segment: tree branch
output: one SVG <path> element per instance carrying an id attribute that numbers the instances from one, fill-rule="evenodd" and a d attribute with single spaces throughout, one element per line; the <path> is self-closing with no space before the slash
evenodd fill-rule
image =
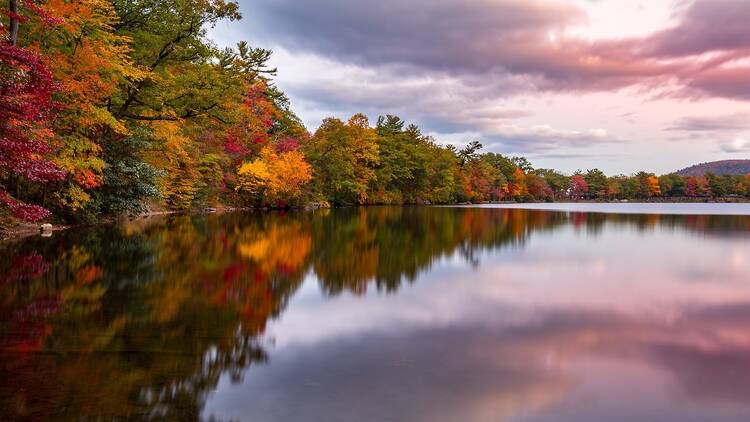
<path id="1" fill-rule="evenodd" d="M 122 117 L 129 118 L 134 120 L 147 121 L 177 121 L 181 120 L 178 117 L 162 115 L 150 116 L 144 116 L 127 113 L 122 115 Z"/>

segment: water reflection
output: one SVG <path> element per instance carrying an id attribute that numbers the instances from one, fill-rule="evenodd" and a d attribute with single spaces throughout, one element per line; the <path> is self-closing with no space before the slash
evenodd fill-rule
<path id="1" fill-rule="evenodd" d="M 746 420 L 750 412 L 750 280 L 750 218 L 737 216 L 675 216 L 572 213 L 481 208 L 365 208 L 307 213 L 182 216 L 136 221 L 122 226 L 73 231 L 6 246 L 0 270 L 0 419 L 80 418 L 302 420 L 385 420 L 684 420 L 687 416 L 715 420 Z"/>

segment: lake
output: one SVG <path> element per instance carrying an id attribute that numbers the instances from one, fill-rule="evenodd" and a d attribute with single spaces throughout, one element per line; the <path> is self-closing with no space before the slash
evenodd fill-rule
<path id="1" fill-rule="evenodd" d="M 119 225 L 57 232 L 50 238 L 35 237 L 3 246 L 0 270 L 0 420 L 109 419 L 297 421 L 745 421 L 750 419 L 750 222 L 748 214 L 726 205 L 647 206 L 650 210 L 586 203 L 543 210 L 524 207 L 382 207 L 277 213 L 237 213 L 140 219 Z"/>

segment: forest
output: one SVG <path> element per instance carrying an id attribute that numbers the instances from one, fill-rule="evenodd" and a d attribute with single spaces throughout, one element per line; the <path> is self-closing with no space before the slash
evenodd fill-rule
<path id="1" fill-rule="evenodd" d="M 269 65 L 272 51 L 242 42 L 232 48 L 219 47 L 207 36 L 210 28 L 222 22 L 241 19 L 238 3 L 221 0 L 9 0 L 0 20 L 0 220 L 55 221 L 90 223 L 107 216 L 142 213 L 147 210 L 192 210 L 210 207 L 295 207 L 313 203 L 334 205 L 415 204 L 442 204 L 491 201 L 646 200 L 660 198 L 750 197 L 750 175 L 660 176 L 645 171 L 632 175 L 608 176 L 596 168 L 569 175 L 550 169 L 534 168 L 527 159 L 482 151 L 482 145 L 474 140 L 460 147 L 445 146 L 395 115 L 385 115 L 372 122 L 362 113 L 345 120 L 326 118 L 312 134 L 292 111 L 289 99 L 272 81 L 277 71 Z"/>

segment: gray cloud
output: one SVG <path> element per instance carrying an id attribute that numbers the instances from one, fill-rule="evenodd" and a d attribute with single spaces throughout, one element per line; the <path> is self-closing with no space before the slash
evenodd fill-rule
<path id="1" fill-rule="evenodd" d="M 302 2 L 290 0 L 259 0 L 252 5 L 262 32 L 272 34 L 272 39 L 290 47 L 307 50 L 368 65 L 406 63 L 434 69 L 488 70 L 514 60 L 519 67 L 526 67 L 536 60 L 523 50 L 530 43 L 544 41 L 548 30 L 559 29 L 569 24 L 584 22 L 585 13 L 577 8 L 547 1 L 533 0 L 514 0 L 469 2 L 452 0 L 417 0 L 406 2 L 397 0 L 365 1 L 314 0 Z"/>
<path id="2" fill-rule="evenodd" d="M 712 96 L 736 99 L 746 101 L 750 100 L 750 66 L 745 65 L 741 67 L 723 68 L 718 68 L 707 70 L 686 78 L 687 94 L 701 96 Z"/>
<path id="3" fill-rule="evenodd" d="M 750 113 L 734 113 L 734 114 L 715 116 L 696 116 L 686 117 L 678 120 L 667 130 L 694 132 L 735 132 L 750 129 Z"/>
<path id="4" fill-rule="evenodd" d="M 503 151 L 511 153 L 527 153 L 548 155 L 553 154 L 559 155 L 559 150 L 579 149 L 588 148 L 596 145 L 627 142 L 626 141 L 613 136 L 603 129 L 595 129 L 583 131 L 561 130 L 546 126 L 523 127 L 514 125 L 506 125 L 486 134 L 486 141 L 490 149 Z"/>
<path id="5" fill-rule="evenodd" d="M 297 105 L 316 118 L 308 122 L 314 127 L 323 113 L 345 118 L 359 110 L 372 117 L 389 112 L 416 123 L 429 133 L 479 138 L 489 150 L 520 154 L 561 156 L 561 149 L 574 149 L 569 154 L 578 155 L 587 147 L 627 142 L 614 134 L 592 127 L 557 128 L 542 126 L 525 126 L 520 122 L 533 113 L 510 100 L 544 92 L 612 92 L 631 86 L 654 99 L 680 97 L 719 97 L 750 100 L 750 67 L 742 60 L 750 57 L 750 37 L 745 36 L 746 23 L 750 17 L 750 2 L 743 0 L 700 0 L 682 3 L 675 13 L 673 26 L 644 37 L 593 41 L 564 35 L 564 29 L 587 22 L 586 10 L 561 0 L 381 0 L 377 2 L 361 0 L 258 0 L 242 1 L 248 30 L 255 42 L 272 46 L 286 55 L 299 79 L 285 79 L 283 86 Z M 695 120 L 675 123 L 675 130 L 689 135 L 688 125 L 708 127 L 710 122 Z M 736 141 L 719 145 L 724 152 L 737 150 Z M 279 63 L 282 72 L 290 67 Z"/>
<path id="6" fill-rule="evenodd" d="M 750 19 L 750 6 L 746 0 L 700 0 L 693 3 L 680 17 L 680 23 L 676 26 L 657 33 L 648 38 L 648 44 L 644 50 L 649 54 L 661 57 L 676 57 L 696 55 L 716 51 L 742 51 L 746 53 L 750 48 L 750 39 L 747 35 L 747 23 Z"/>
<path id="7" fill-rule="evenodd" d="M 484 75 L 501 72 L 524 79 L 527 86 L 542 90 L 610 90 L 638 84 L 662 86 L 668 81 L 676 79 L 694 95 L 701 94 L 745 99 L 750 98 L 750 80 L 746 67 L 734 68 L 720 67 L 733 60 L 748 57 L 750 50 L 750 37 L 746 37 L 746 23 L 750 18 L 750 3 L 743 0 L 699 0 L 687 7 L 675 26 L 642 38 L 592 41 L 560 36 L 551 41 L 550 34 L 587 21 L 585 10 L 554 0 L 504 0 L 469 2 L 454 0 L 382 0 L 378 2 L 323 0 L 294 1 L 290 0 L 257 0 L 252 9 L 260 33 L 290 49 L 309 51 L 344 62 L 356 63 L 362 66 L 409 65 L 413 72 L 448 72 L 455 75 Z M 679 60 L 703 53 L 721 53 L 709 61 L 697 63 Z"/>
<path id="8" fill-rule="evenodd" d="M 675 131 L 681 134 L 671 139 L 679 141 L 708 140 L 718 143 L 718 149 L 725 153 L 745 153 L 750 152 L 750 141 L 747 141 L 742 135 L 745 131 L 750 131 L 750 112 L 744 112 L 725 115 L 705 116 L 691 116 L 680 119 L 673 123 L 674 124 L 666 129 L 669 131 Z"/>
<path id="9" fill-rule="evenodd" d="M 735 138 L 734 140 L 727 142 L 722 143 L 720 146 L 721 150 L 727 153 L 750 153 L 750 141 L 740 138 Z"/>

